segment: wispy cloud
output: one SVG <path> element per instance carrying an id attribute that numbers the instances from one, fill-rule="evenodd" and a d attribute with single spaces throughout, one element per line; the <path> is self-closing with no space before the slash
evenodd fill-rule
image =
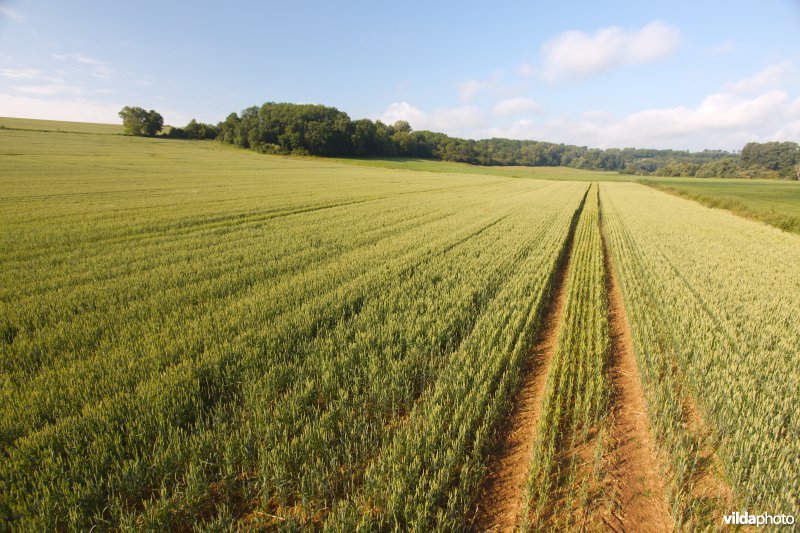
<path id="1" fill-rule="evenodd" d="M 465 103 L 470 101 L 480 93 L 485 92 L 489 92 L 493 94 L 502 93 L 507 91 L 510 87 L 504 87 L 503 82 L 505 75 L 505 70 L 499 69 L 492 72 L 487 79 L 471 79 L 454 84 L 458 90 L 461 101 Z"/>
<path id="2" fill-rule="evenodd" d="M 42 74 L 42 72 L 36 69 L 27 68 L 25 69 L 20 69 L 0 68 L 0 77 L 11 79 L 34 79 L 40 77 Z"/>
<path id="3" fill-rule="evenodd" d="M 785 61 L 767 67 L 752 76 L 727 84 L 726 89 L 733 92 L 740 93 L 752 92 L 762 90 L 766 88 L 772 88 L 781 87 L 790 80 L 792 76 L 796 75 L 796 70 L 790 61 Z"/>
<path id="4" fill-rule="evenodd" d="M 680 44 L 680 31 L 676 28 L 656 20 L 638 30 L 625 30 L 616 26 L 599 29 L 592 35 L 579 31 L 568 31 L 559 35 L 542 46 L 543 65 L 542 78 L 551 82 L 563 80 L 585 80 L 619 66 L 643 64 L 661 59 L 673 53 Z"/>
<path id="5" fill-rule="evenodd" d="M 0 15 L 9 19 L 17 23 L 22 23 L 26 21 L 26 16 L 21 12 L 6 5 L 0 4 Z"/>
<path id="6" fill-rule="evenodd" d="M 494 82 L 473 79 L 462 82 L 456 84 L 461 100 L 465 102 L 469 101 L 477 94 L 494 86 Z"/>
<path id="7" fill-rule="evenodd" d="M 81 99 L 70 99 L 48 100 L 26 96 L 19 96 L 0 93 L 0 116 L 75 121 L 113 123 L 118 123 L 120 120 L 117 114 L 121 108 L 120 104 Z"/>
<path id="8" fill-rule="evenodd" d="M 500 101 L 492 107 L 492 114 L 499 116 L 510 116 L 517 115 L 528 112 L 533 112 L 538 110 L 540 106 L 537 102 L 529 98 L 523 97 L 516 97 Z"/>
<path id="9" fill-rule="evenodd" d="M 706 48 L 705 51 L 706 55 L 713 56 L 720 56 L 725 55 L 733 51 L 735 47 L 735 41 L 729 40 L 724 42 L 713 45 Z"/>
<path id="10" fill-rule="evenodd" d="M 111 78 L 115 73 L 113 69 L 105 65 L 99 65 L 92 71 L 92 75 L 98 78 L 105 79 Z"/>
<path id="11" fill-rule="evenodd" d="M 14 91 L 26 94 L 46 96 L 50 96 L 64 94 L 78 95 L 83 93 L 83 90 L 76 86 L 65 84 L 47 84 L 43 85 L 35 85 L 15 86 L 11 87 Z"/>
<path id="12" fill-rule="evenodd" d="M 92 68 L 91 73 L 94 76 L 103 79 L 107 79 L 113 76 L 115 72 L 108 62 L 101 60 L 95 58 L 82 53 L 61 54 L 55 53 L 50 56 L 60 61 L 72 61 Z"/>
<path id="13" fill-rule="evenodd" d="M 113 101 L 106 101 L 66 94 L 56 97 L 33 95 L 19 95 L 0 93 L 0 116 L 86 122 L 113 123 L 120 123 L 118 113 L 124 105 Z M 165 123 L 175 125 L 185 125 L 190 119 L 192 115 L 166 106 L 157 106 L 158 111 L 165 117 Z M 198 119 L 212 122 L 212 117 L 197 116 Z M 149 109 L 150 105 L 138 103 Z"/>
<path id="14" fill-rule="evenodd" d="M 517 69 L 516 71 L 519 76 L 525 78 L 531 78 L 537 73 L 536 69 L 532 65 L 527 62 L 523 62 Z"/>
<path id="15" fill-rule="evenodd" d="M 431 128 L 446 131 L 458 131 L 473 128 L 482 127 L 485 123 L 485 118 L 482 111 L 478 107 L 466 105 L 466 106 L 447 108 L 437 108 L 431 114 Z"/>
<path id="16" fill-rule="evenodd" d="M 64 54 L 55 54 L 55 53 L 50 56 L 60 61 L 70 60 L 89 65 L 93 65 L 97 66 L 102 65 L 107 65 L 107 63 L 105 62 L 86 55 L 82 53 Z"/>

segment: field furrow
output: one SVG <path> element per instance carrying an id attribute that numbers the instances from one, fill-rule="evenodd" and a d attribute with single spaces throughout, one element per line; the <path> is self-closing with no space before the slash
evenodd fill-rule
<path id="1" fill-rule="evenodd" d="M 417 529 L 458 527 L 470 510 L 482 480 L 483 464 L 492 441 L 492 433 L 519 382 L 519 369 L 526 358 L 534 333 L 538 330 L 546 298 L 556 274 L 556 266 L 566 244 L 571 220 L 578 205 L 570 211 L 560 211 L 543 232 L 526 233 L 539 244 L 520 265 L 476 323 L 472 332 L 449 358 L 435 384 L 414 407 L 393 438 L 367 468 L 363 488 L 348 498 L 328 520 L 326 527 L 406 528 Z"/>
<path id="2" fill-rule="evenodd" d="M 597 186 L 593 185 L 588 193 L 583 211 L 577 223 L 572 257 L 566 283 L 566 296 L 564 314 L 546 385 L 530 458 L 524 491 L 524 511 L 519 519 L 522 530 L 571 529 L 584 527 L 586 513 L 597 504 L 596 490 L 602 476 L 602 465 L 599 460 L 605 448 L 609 387 L 606 371 L 609 346 L 604 266 L 599 221 Z"/>
<path id="3" fill-rule="evenodd" d="M 647 414 L 640 375 L 635 356 L 631 332 L 621 291 L 605 240 L 605 231 L 602 227 L 603 246 L 609 314 L 610 348 L 608 373 L 611 383 L 611 416 L 608 451 L 606 455 L 608 491 L 611 495 L 611 505 L 602 512 L 603 523 L 616 530 L 623 531 L 630 530 L 634 524 L 639 531 L 667 531 L 674 528 L 668 505 L 662 473 L 665 468 L 658 457 L 653 441 L 652 431 L 653 427 Z"/>
<path id="4" fill-rule="evenodd" d="M 474 527 L 478 530 L 497 531 L 512 531 L 518 526 L 524 503 L 524 487 L 537 431 L 540 413 L 551 362 L 563 321 L 566 296 L 566 281 L 569 272 L 575 226 L 582 211 L 582 206 L 574 216 L 569 234 L 555 271 L 555 275 L 542 312 L 542 321 L 533 341 L 530 352 L 520 365 L 520 389 L 514 393 L 508 417 L 504 420 L 488 461 L 487 470 L 477 505 Z"/>
<path id="5" fill-rule="evenodd" d="M 800 483 L 800 463 L 792 451 L 800 419 L 790 399 L 797 397 L 796 361 L 800 348 L 795 320 L 799 283 L 791 265 L 800 259 L 797 236 L 635 185 L 603 184 L 603 216 L 608 221 L 609 245 L 617 268 L 632 328 L 634 345 L 645 388 L 648 411 L 656 429 L 657 443 L 669 461 L 668 472 L 672 516 L 679 527 L 718 524 L 722 513 L 731 511 L 726 489 L 707 490 L 710 450 L 715 450 L 721 464 L 717 483 L 731 485 L 734 503 L 754 512 L 758 509 L 797 513 L 798 504 L 790 488 Z M 753 261 L 752 257 L 765 257 L 768 261 Z"/>

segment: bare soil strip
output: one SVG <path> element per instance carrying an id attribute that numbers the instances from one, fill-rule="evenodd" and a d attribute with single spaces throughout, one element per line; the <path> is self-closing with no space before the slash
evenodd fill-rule
<path id="1" fill-rule="evenodd" d="M 609 331 L 611 339 L 611 349 L 609 364 L 612 389 L 612 429 L 608 465 L 614 500 L 614 507 L 603 520 L 608 527 L 617 531 L 656 532 L 673 531 L 674 525 L 668 510 L 661 467 L 656 456 L 651 436 L 649 420 L 646 412 L 640 376 L 633 349 L 632 338 L 620 287 L 616 278 L 606 244 L 604 228 L 602 228 L 606 273 L 606 283 L 609 306 Z"/>
<path id="2" fill-rule="evenodd" d="M 500 436 L 489 460 L 487 475 L 484 481 L 473 528 L 477 531 L 515 531 L 524 499 L 524 488 L 537 426 L 552 358 L 557 342 L 560 325 L 562 324 L 566 297 L 566 286 L 576 225 L 583 208 L 583 201 L 573 217 L 572 225 L 557 265 L 547 304 L 542 311 L 543 320 L 535 338 L 529 355 L 520 371 L 522 382 L 507 419 L 501 427 Z"/>

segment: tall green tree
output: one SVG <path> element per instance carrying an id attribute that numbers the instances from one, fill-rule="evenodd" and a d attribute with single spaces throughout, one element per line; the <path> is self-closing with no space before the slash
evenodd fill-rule
<path id="1" fill-rule="evenodd" d="M 124 106 L 119 114 L 123 121 L 123 127 L 126 135 L 145 136 L 154 136 L 163 129 L 163 118 L 159 113 L 154 110 L 147 111 L 140 107 L 130 106 Z"/>
<path id="2" fill-rule="evenodd" d="M 742 166 L 748 169 L 760 168 L 775 171 L 782 177 L 791 178 L 796 175 L 795 167 L 800 161 L 800 147 L 797 143 L 791 142 L 772 142 L 760 143 L 752 142 L 745 145 L 741 153 L 741 160 Z"/>

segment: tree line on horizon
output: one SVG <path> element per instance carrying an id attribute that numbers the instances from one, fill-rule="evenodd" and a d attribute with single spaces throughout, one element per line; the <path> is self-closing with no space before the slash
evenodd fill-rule
<path id="1" fill-rule="evenodd" d="M 478 140 L 462 139 L 431 131 L 413 131 L 408 122 L 400 121 L 391 124 L 365 119 L 351 120 L 347 114 L 333 107 L 314 104 L 268 103 L 259 106 L 251 106 L 238 113 L 232 113 L 216 125 L 200 123 L 193 119 L 183 128 L 173 127 L 162 136 L 180 139 L 215 139 L 220 142 L 269 154 L 289 154 L 331 157 L 402 157 L 431 159 L 490 166 L 563 166 L 591 170 L 604 170 L 636 175 L 794 179 L 800 178 L 800 146 L 793 142 L 747 143 L 739 153 L 719 150 L 706 150 L 699 152 L 666 149 L 618 148 L 601 149 L 540 141 L 497 138 Z M 152 117 L 153 111 L 127 107 L 122 110 L 139 110 L 138 117 Z M 125 127 L 127 134 L 141 135 L 141 129 Z"/>

